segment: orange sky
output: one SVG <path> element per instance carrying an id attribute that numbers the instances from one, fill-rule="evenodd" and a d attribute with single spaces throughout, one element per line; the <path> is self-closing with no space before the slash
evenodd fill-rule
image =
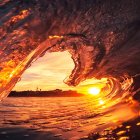
<path id="1" fill-rule="evenodd" d="M 14 89 L 12 90 L 36 90 L 37 87 L 43 90 L 50 90 L 58 88 L 58 89 L 62 89 L 66 90 L 70 88 L 65 84 L 63 82 L 64 79 L 70 74 L 72 69 L 73 69 L 74 65 L 73 60 L 72 62 L 71 55 L 67 52 L 55 52 L 53 53 L 47 53 L 42 57 L 32 64 L 32 66 L 25 71 L 21 78 L 21 81 L 17 83 Z"/>
<path id="2" fill-rule="evenodd" d="M 65 84 L 64 84 L 63 80 L 70 75 L 73 68 L 74 68 L 74 64 L 72 58 L 71 60 L 71 55 L 67 52 L 54 52 L 52 53 L 47 53 L 42 57 L 41 57 L 30 66 L 24 73 L 21 78 L 21 82 L 20 80 L 16 85 L 13 90 L 21 91 L 26 90 L 36 90 L 37 88 L 37 87 L 42 90 L 49 90 L 60 89 L 67 90 L 72 89 L 77 90 L 81 92 L 86 92 L 88 88 L 95 86 L 98 87 L 103 87 L 105 84 L 106 83 L 106 79 L 98 80 L 92 79 L 88 79 L 76 87 L 70 87 Z"/>

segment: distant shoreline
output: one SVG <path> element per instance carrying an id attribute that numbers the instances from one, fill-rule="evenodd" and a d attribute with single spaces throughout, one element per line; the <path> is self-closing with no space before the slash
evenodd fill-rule
<path id="1" fill-rule="evenodd" d="M 11 92 L 8 97 L 79 97 L 84 95 L 82 94 L 81 94 L 75 91 L 70 90 L 66 91 L 61 90 L 59 89 L 55 89 L 57 90 L 45 91 L 11 91 Z"/>

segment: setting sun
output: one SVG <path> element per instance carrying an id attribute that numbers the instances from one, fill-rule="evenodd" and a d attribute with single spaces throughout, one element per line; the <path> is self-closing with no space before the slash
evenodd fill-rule
<path id="1" fill-rule="evenodd" d="M 100 93 L 101 89 L 97 87 L 93 87 L 88 89 L 88 93 L 94 95 L 98 95 Z"/>

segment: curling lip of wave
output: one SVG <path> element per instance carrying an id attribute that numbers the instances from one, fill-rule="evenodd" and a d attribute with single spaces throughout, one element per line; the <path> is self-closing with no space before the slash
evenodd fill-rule
<path id="1" fill-rule="evenodd" d="M 131 76 L 140 72 L 140 68 L 139 64 L 140 60 L 139 53 L 140 55 L 139 42 L 140 35 L 139 28 L 140 14 L 139 16 L 140 8 L 140 0 L 126 0 L 112 1 L 114 2 L 96 0 L 90 1 L 74 0 L 70 1 L 66 0 L 44 1 L 45 0 L 25 1 L 21 0 L 17 1 L 12 0 L 4 1 L 0 3 L 0 42 L 0 90 L 2 98 L 8 95 L 8 94 L 20 77 L 24 70 L 28 68 L 33 60 L 44 54 L 47 51 L 53 52 L 54 51 L 63 51 L 68 50 L 72 55 L 75 65 L 74 69 L 66 82 L 69 85 L 73 85 L 75 86 L 87 78 L 110 76 L 119 77 L 126 73 Z"/>

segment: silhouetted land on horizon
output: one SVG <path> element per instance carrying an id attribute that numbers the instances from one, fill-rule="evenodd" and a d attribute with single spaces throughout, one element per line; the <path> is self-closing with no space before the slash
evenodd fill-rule
<path id="1" fill-rule="evenodd" d="M 61 90 L 57 89 L 56 90 L 46 91 L 11 91 L 11 92 L 8 97 L 76 97 L 83 96 L 83 94 L 78 93 L 75 91 L 70 90 L 66 91 Z"/>

